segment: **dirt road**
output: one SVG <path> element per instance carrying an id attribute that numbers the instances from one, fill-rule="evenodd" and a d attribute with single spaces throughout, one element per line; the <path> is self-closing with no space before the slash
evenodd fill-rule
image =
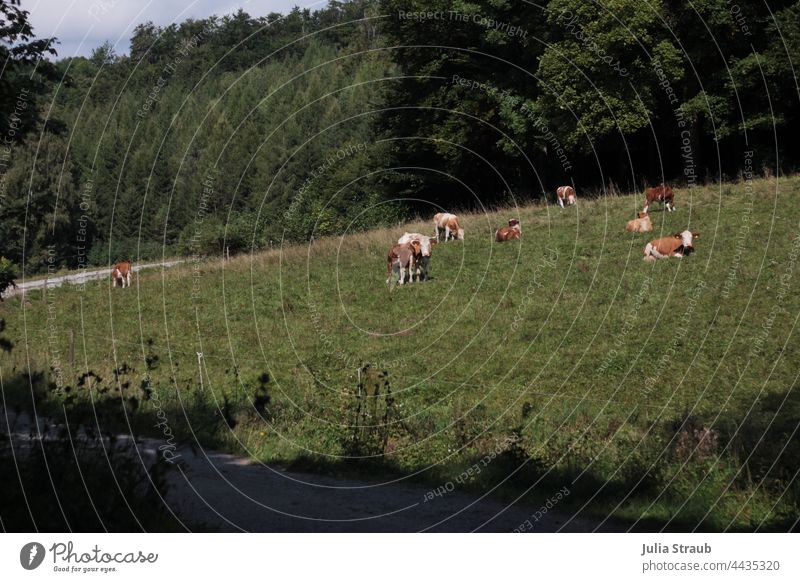
<path id="1" fill-rule="evenodd" d="M 42 288 L 46 285 L 49 287 L 57 287 L 66 283 L 81 284 L 87 281 L 106 277 L 110 277 L 112 268 L 103 268 L 105 269 L 86 270 L 45 279 L 37 279 L 21 282 L 17 282 L 16 288 L 10 288 L 3 294 L 3 298 L 21 294 L 29 290 Z M 167 268 L 183 263 L 183 259 L 168 261 L 134 265 L 132 269 L 135 272 L 158 267 Z"/>
<path id="2" fill-rule="evenodd" d="M 458 532 L 511 532 L 529 519 L 535 532 L 568 531 L 592 531 L 597 525 L 586 519 L 574 519 L 565 526 L 568 517 L 556 511 L 549 511 L 537 522 L 531 518 L 538 507 L 512 506 L 453 490 L 440 496 L 425 495 L 432 489 L 424 486 L 345 479 L 288 471 L 232 455 L 209 451 L 198 447 L 181 447 L 175 452 L 177 469 L 171 473 L 166 501 L 187 528 L 231 532 L 241 531 L 260 532 Z M 28 415 L 7 413 L 0 407 L 0 432 L 10 433 L 17 446 L 25 446 L 26 438 L 29 442 L 33 423 Z M 140 456 L 148 463 L 159 462 L 161 441 L 153 439 L 135 439 Z M 39 420 L 42 432 L 55 433 L 56 424 Z M 615 530 L 610 524 L 603 531 Z M 132 439 L 120 436 L 120 442 Z"/>

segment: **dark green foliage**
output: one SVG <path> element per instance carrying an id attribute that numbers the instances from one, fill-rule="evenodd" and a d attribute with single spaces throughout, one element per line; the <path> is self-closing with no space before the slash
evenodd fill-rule
<path id="1" fill-rule="evenodd" d="M 382 175 L 370 173 L 385 157 L 372 132 L 373 115 L 363 114 L 381 101 L 381 85 L 373 80 L 389 75 L 393 66 L 382 53 L 364 51 L 377 45 L 376 30 L 359 22 L 370 5 L 365 2 L 334 3 L 319 12 L 295 10 L 288 15 L 253 18 L 241 11 L 229 16 L 188 21 L 162 28 L 146 22 L 135 28 L 129 56 L 117 56 L 107 42 L 88 58 L 67 58 L 54 65 L 67 81 L 29 98 L 28 109 L 41 108 L 55 99 L 47 121 L 14 147 L 4 179 L 5 198 L 0 223 L 3 255 L 21 265 L 24 250 L 26 274 L 55 268 L 105 264 L 124 258 L 143 260 L 181 253 L 219 256 L 262 248 L 281 240 L 303 240 L 389 221 L 397 216 L 376 205 L 384 200 L 376 184 Z"/>
<path id="2" fill-rule="evenodd" d="M 517 197 L 551 195 L 556 186 L 573 182 L 586 189 L 614 183 L 633 190 L 665 180 L 690 186 L 710 178 L 736 176 L 741 169 L 745 150 L 754 150 L 754 166 L 791 171 L 796 168 L 800 111 L 792 66 L 800 56 L 800 3 L 710 0 L 698 2 L 663 2 L 556 0 L 537 4 L 500 0 L 478 3 L 456 0 L 382 0 L 382 30 L 406 79 L 396 85 L 380 126 L 388 137 L 415 136 L 394 145 L 394 163 L 430 169 L 411 172 L 396 191 L 451 207 L 478 206 L 476 193 L 484 204 L 507 199 L 509 190 Z"/>
<path id="3" fill-rule="evenodd" d="M 29 447 L 19 448 L 14 458 L 7 443 L 0 444 L 0 472 L 4 477 L 0 485 L 0 522 L 4 531 L 13 532 L 98 532 L 179 531 L 181 526 L 162 500 L 167 490 L 166 480 L 167 464 L 160 461 L 145 469 L 134 448 L 120 445 L 112 438 L 104 453 L 100 438 L 77 442 L 65 433 L 56 438 L 30 440 Z"/>

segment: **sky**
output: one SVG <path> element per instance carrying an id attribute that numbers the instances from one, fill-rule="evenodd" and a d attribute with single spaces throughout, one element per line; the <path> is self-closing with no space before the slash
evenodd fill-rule
<path id="1" fill-rule="evenodd" d="M 117 54 L 128 54 L 130 37 L 135 26 L 143 22 L 151 21 L 158 25 L 166 25 L 192 18 L 196 19 L 236 12 L 240 8 L 253 16 L 262 16 L 272 12 L 286 13 L 295 5 L 312 9 L 324 6 L 327 0 L 71 0 L 22 0 L 22 8 L 30 12 L 30 18 L 36 38 L 56 36 L 60 42 L 56 47 L 58 59 L 73 56 L 90 56 L 93 49 L 108 40 L 114 44 Z"/>

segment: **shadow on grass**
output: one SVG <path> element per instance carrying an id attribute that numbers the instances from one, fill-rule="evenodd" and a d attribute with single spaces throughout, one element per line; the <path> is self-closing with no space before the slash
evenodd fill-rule
<path id="1" fill-rule="evenodd" d="M 334 461 L 327 457 L 301 454 L 286 463 L 272 463 L 289 470 L 370 481 L 394 479 L 432 489 L 452 482 L 454 490 L 478 496 L 488 493 L 492 499 L 506 503 L 517 501 L 535 511 L 565 486 L 570 492 L 552 509 L 566 516 L 574 515 L 611 531 L 797 531 L 797 512 L 776 513 L 761 508 L 749 522 L 746 514 L 732 523 L 713 510 L 723 490 L 744 495 L 758 487 L 768 492 L 767 499 L 784 498 L 784 507 L 797 507 L 798 489 L 795 477 L 800 469 L 800 449 L 796 432 L 800 409 L 799 395 L 790 391 L 764 397 L 743 420 L 731 414 L 708 431 L 699 419 L 683 418 L 664 427 L 671 449 L 662 457 L 659 449 L 624 463 L 609 481 L 601 469 L 586 471 L 580 462 L 557 468 L 529 455 L 518 438 L 507 438 L 507 445 L 486 464 L 481 456 L 465 457 L 432 468 L 412 477 L 388 455 L 383 455 L 387 435 L 376 435 L 372 440 L 353 443 L 352 433 L 342 434 L 342 445 L 353 457 Z M 69 439 L 31 445 L 22 475 L 23 489 L 7 480 L 1 493 L 3 526 L 11 530 L 84 531 L 172 531 L 180 526 L 165 510 L 160 499 L 165 487 L 164 463 L 155 464 L 156 474 L 144 475 L 140 463 L 121 453 L 114 459 L 99 464 L 95 450 L 75 453 Z M 263 420 L 270 404 L 264 388 L 249 403 L 231 403 L 226 397 L 214 404 L 198 390 L 187 391 L 179 408 L 173 402 L 155 410 L 139 406 L 148 392 L 116 396 L 95 377 L 97 392 L 106 391 L 94 403 L 62 394 L 60 401 L 47 396 L 55 390 L 41 378 L 34 378 L 33 389 L 20 382 L 10 381 L 4 394 L 18 406 L 30 410 L 32 393 L 40 413 L 68 419 L 72 426 L 82 425 L 90 439 L 133 433 L 176 443 L 200 443 L 205 447 L 236 453 L 228 436 L 239 424 Z M 58 499 L 72 498 L 67 510 L 33 514 L 25 495 L 37 501 L 39 507 L 58 508 Z M 726 465 L 716 482 L 712 476 L 719 461 L 714 449 L 726 449 Z M 17 474 L 9 456 L 0 457 L 4 474 Z M 481 469 L 458 482 L 456 478 L 475 466 Z M 699 435 L 714 435 L 713 445 L 708 445 Z M 168 418 L 170 434 L 165 436 L 163 418 Z"/>

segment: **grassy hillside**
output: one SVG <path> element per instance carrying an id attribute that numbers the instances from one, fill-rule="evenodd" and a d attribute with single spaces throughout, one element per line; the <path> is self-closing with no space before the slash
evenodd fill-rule
<path id="1" fill-rule="evenodd" d="M 129 290 L 111 289 L 107 281 L 28 294 L 27 306 L 16 297 L 0 306 L 14 350 L 0 358 L 6 400 L 30 401 L 29 364 L 36 403 L 57 410 L 64 401 L 72 415 L 88 414 L 90 398 L 106 427 L 128 424 L 158 436 L 156 413 L 161 410 L 174 434 L 270 461 L 339 470 L 413 474 L 436 487 L 445 484 L 542 501 L 566 485 L 572 493 L 561 503 L 571 511 L 634 521 L 639 528 L 787 529 L 797 520 L 800 453 L 796 431 L 800 407 L 795 385 L 800 362 L 795 327 L 800 302 L 797 269 L 800 178 L 794 177 L 676 191 L 676 213 L 652 209 L 655 233 L 629 235 L 623 227 L 642 203 L 641 195 L 582 199 L 576 209 L 536 206 L 462 216 L 467 240 L 435 246 L 428 282 L 388 290 L 385 284 L 385 251 L 405 230 L 432 233 L 429 221 L 318 241 L 312 247 L 294 246 L 250 256 L 141 274 Z M 687 228 L 700 233 L 694 256 L 649 264 L 641 259 L 646 240 Z M 523 239 L 518 243 L 495 244 L 492 232 L 515 214 L 523 221 Z M 74 339 L 74 364 L 70 356 L 70 334 Z M 466 479 L 454 479 L 476 465 Z"/>

